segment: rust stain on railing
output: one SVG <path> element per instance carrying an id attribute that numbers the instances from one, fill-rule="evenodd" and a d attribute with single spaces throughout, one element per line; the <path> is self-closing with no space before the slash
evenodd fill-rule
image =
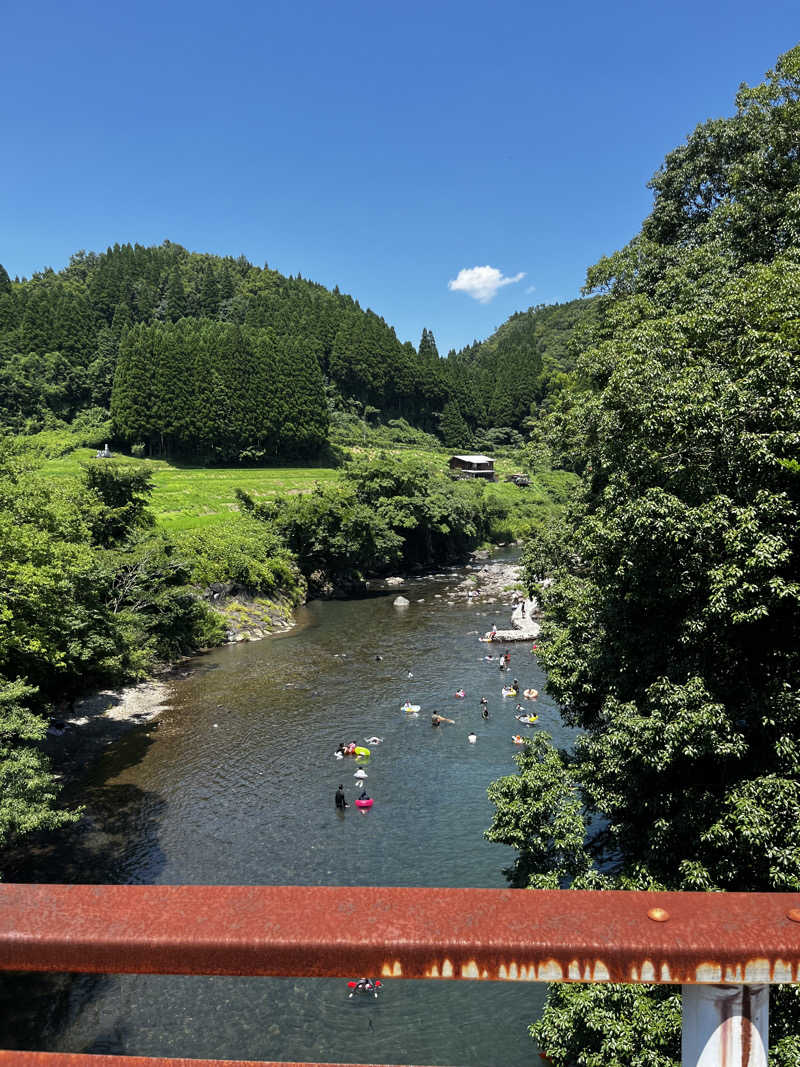
<path id="1" fill-rule="evenodd" d="M 28 1051 L 0 1051 L 0 1067 L 391 1067 L 391 1065 L 332 1063 L 317 1063 L 274 1061 L 188 1059 L 184 1058 L 158 1058 L 101 1054 L 54 1053 Z"/>
<path id="2" fill-rule="evenodd" d="M 104 886 L 0 885 L 0 969 L 79 972 L 342 977 L 365 974 L 387 978 L 471 979 L 496 981 L 682 983 L 771 983 L 800 981 L 800 926 L 791 914 L 800 908 L 800 895 L 486 890 L 358 887 Z"/>

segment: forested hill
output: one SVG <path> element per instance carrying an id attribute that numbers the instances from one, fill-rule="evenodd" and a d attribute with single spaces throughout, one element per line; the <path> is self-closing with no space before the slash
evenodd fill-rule
<path id="1" fill-rule="evenodd" d="M 99 417 L 112 410 L 115 434 L 130 444 L 143 444 L 148 451 L 235 461 L 244 454 L 271 457 L 313 454 L 327 439 L 329 409 L 343 402 L 376 409 L 387 417 L 404 417 L 430 430 L 448 395 L 446 370 L 433 345 L 417 353 L 411 343 L 402 344 L 384 320 L 351 297 L 301 278 L 254 266 L 246 259 L 192 253 L 167 241 L 160 246 L 116 245 L 101 254 L 78 252 L 60 273 L 49 268 L 27 280 L 12 280 L 0 266 L 0 424 L 12 431 L 36 430 L 56 419 L 69 422 L 95 408 Z"/>
<path id="2" fill-rule="evenodd" d="M 574 365 L 574 353 L 598 319 L 599 304 L 595 298 L 574 300 L 563 304 L 541 305 L 514 314 L 487 339 L 447 355 L 452 381 L 459 382 L 460 413 L 468 421 L 477 420 L 488 426 L 524 429 L 525 420 L 542 409 L 547 410 L 550 399 L 562 387 L 564 376 Z"/>

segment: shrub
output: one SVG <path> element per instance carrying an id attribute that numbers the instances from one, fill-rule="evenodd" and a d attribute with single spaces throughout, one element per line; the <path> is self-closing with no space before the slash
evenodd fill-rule
<path id="1" fill-rule="evenodd" d="M 242 587 L 252 594 L 271 594 L 283 592 L 298 601 L 303 591 L 302 579 L 291 555 L 266 524 L 242 515 L 237 519 L 220 526 L 210 526 L 202 530 L 185 532 L 176 536 L 176 543 L 189 568 L 192 582 L 204 588 L 214 583 L 232 583 Z"/>

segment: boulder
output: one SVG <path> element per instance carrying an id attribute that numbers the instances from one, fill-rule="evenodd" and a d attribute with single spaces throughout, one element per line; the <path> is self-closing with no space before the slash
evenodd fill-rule
<path id="1" fill-rule="evenodd" d="M 402 608 L 409 606 L 410 602 L 409 600 L 402 596 L 398 596 L 393 602 L 393 606 Z"/>

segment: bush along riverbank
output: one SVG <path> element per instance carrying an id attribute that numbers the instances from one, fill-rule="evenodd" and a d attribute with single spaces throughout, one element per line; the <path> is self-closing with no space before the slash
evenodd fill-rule
<path id="1" fill-rule="evenodd" d="M 366 579 L 397 573 L 409 574 L 465 561 L 478 545 L 507 540 L 508 506 L 500 502 L 486 482 L 454 482 L 437 465 L 415 458 L 384 454 L 374 458 L 358 458 L 345 467 L 338 485 L 319 487 L 309 494 L 259 504 L 243 491 L 237 495 L 243 511 L 278 536 L 293 555 L 308 586 L 309 597 L 345 596 L 365 589 Z"/>

